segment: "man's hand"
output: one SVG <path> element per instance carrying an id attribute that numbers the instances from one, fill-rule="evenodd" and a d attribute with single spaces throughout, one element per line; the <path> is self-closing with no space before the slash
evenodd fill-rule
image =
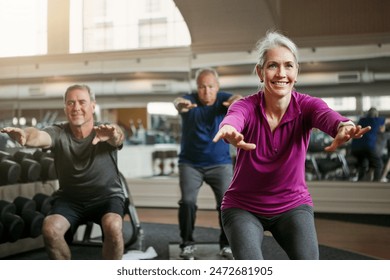
<path id="1" fill-rule="evenodd" d="M 362 126 L 358 125 L 356 127 L 352 125 L 348 125 L 346 126 L 340 127 L 336 136 L 331 144 L 323 149 L 328 152 L 333 152 L 339 147 L 351 139 L 356 138 L 360 138 L 366 133 L 371 130 L 371 127 L 369 126 L 362 128 Z"/>
<path id="2" fill-rule="evenodd" d="M 109 125 L 101 124 L 103 125 L 95 126 L 94 128 L 96 135 L 92 142 L 93 146 L 100 142 L 107 142 L 113 146 L 117 146 L 122 145 L 124 136 L 121 130 L 118 126 L 114 125 Z"/>
<path id="3" fill-rule="evenodd" d="M 242 96 L 240 95 L 234 95 L 230 97 L 227 101 L 223 102 L 223 105 L 227 107 L 228 107 L 233 103 L 238 100 L 242 98 Z"/>
<path id="4" fill-rule="evenodd" d="M 237 131 L 233 126 L 229 125 L 224 125 L 218 132 L 215 136 L 212 142 L 216 142 L 222 139 L 224 139 L 234 146 L 238 148 L 240 148 L 244 150 L 252 150 L 256 148 L 256 145 L 251 143 L 246 143 L 242 134 Z"/>
<path id="5" fill-rule="evenodd" d="M 25 131 L 23 129 L 15 127 L 6 127 L 1 130 L 2 133 L 7 133 L 11 139 L 12 138 L 15 141 L 19 143 L 20 145 L 25 146 L 26 144 L 27 139 Z"/>
<path id="6" fill-rule="evenodd" d="M 175 108 L 177 109 L 179 113 L 183 113 L 187 112 L 193 108 L 197 107 L 197 104 L 192 103 L 190 100 L 184 98 L 178 97 L 180 98 L 176 98 L 173 103 L 174 103 Z"/>

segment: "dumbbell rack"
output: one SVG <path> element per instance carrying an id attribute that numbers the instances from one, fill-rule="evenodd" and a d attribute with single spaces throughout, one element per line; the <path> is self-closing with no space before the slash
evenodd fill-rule
<path id="1" fill-rule="evenodd" d="M 41 193 L 50 195 L 59 188 L 57 180 L 52 180 L 50 181 L 40 181 L 28 183 L 21 183 L 17 184 L 7 185 L 0 186 L 0 200 L 3 200 L 12 202 L 16 197 L 20 196 L 32 199 L 36 193 Z M 44 247 L 42 235 L 35 238 L 28 237 L 20 239 L 14 242 L 8 242 L 0 244 L 0 258 L 20 253 L 29 251 L 40 248 Z"/>

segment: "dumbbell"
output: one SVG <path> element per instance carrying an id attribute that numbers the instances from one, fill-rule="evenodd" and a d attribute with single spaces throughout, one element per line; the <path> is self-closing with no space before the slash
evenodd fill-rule
<path id="1" fill-rule="evenodd" d="M 3 241 L 3 237 L 4 227 L 1 221 L 0 224 L 0 243 L 2 239 Z"/>
<path id="2" fill-rule="evenodd" d="M 36 209 L 36 202 L 32 199 L 27 198 L 22 196 L 19 196 L 14 199 L 13 203 L 15 206 L 15 213 L 20 216 L 22 216 L 25 211 L 35 211 Z"/>
<path id="3" fill-rule="evenodd" d="M 15 204 L 12 203 L 8 201 L 4 200 L 0 200 L 0 221 L 4 215 L 8 213 L 16 214 L 16 208 Z"/>
<path id="4" fill-rule="evenodd" d="M 18 163 L 14 161 L 7 159 L 3 159 L 0 163 L 0 185 L 5 185 L 14 184 L 18 182 L 20 178 L 21 172 L 21 165 Z"/>
<path id="5" fill-rule="evenodd" d="M 20 216 L 23 220 L 25 224 L 24 231 L 21 237 L 30 237 L 34 238 L 39 236 L 41 234 L 42 226 L 44 218 L 44 215 L 36 210 L 36 204 L 35 200 L 27 198 L 20 196 L 15 198 L 13 203 L 16 207 L 16 214 Z"/>
<path id="6" fill-rule="evenodd" d="M 36 150 L 33 154 L 33 156 L 34 160 L 35 160 L 41 164 L 41 178 L 43 181 L 48 180 L 53 180 L 57 179 L 57 174 L 55 168 L 53 155 L 50 153 L 39 150 Z"/>
<path id="7" fill-rule="evenodd" d="M 12 160 L 12 155 L 4 151 L 1 151 L 0 149 L 0 161 L 5 160 Z"/>
<path id="8" fill-rule="evenodd" d="M 47 158 L 54 158 L 54 154 L 50 152 L 42 151 L 44 150 L 37 149 L 37 151 L 36 149 L 32 155 L 34 157 L 32 158 L 39 162 L 41 159 L 49 157 Z"/>
<path id="9" fill-rule="evenodd" d="M 14 214 L 8 213 L 6 213 L 2 218 L 2 222 L 5 228 L 5 232 L 6 234 L 2 237 L 6 237 L 6 241 L 11 242 L 15 242 L 21 238 L 22 238 L 24 229 L 24 223 L 23 219 L 19 216 Z"/>
<path id="10" fill-rule="evenodd" d="M 41 193 L 36 193 L 33 198 L 33 199 L 36 203 L 36 206 L 37 210 L 45 216 L 48 214 L 51 208 L 51 203 L 53 199 L 51 196 Z"/>
<path id="11" fill-rule="evenodd" d="M 4 227 L 2 239 L 1 238 L 0 242 L 15 242 L 21 238 L 23 234 L 24 228 L 24 222 L 22 218 L 16 214 L 16 206 L 12 203 L 4 200 L 0 200 L 0 220 Z"/>
<path id="12" fill-rule="evenodd" d="M 21 166 L 13 160 L 13 159 L 12 155 L 4 151 L 0 151 L 0 185 L 14 184 L 15 183 L 19 181 L 21 170 Z"/>
<path id="13" fill-rule="evenodd" d="M 41 235 L 42 231 L 42 227 L 44 219 L 45 218 L 43 214 L 37 211 L 34 211 L 28 210 L 24 212 L 22 216 L 21 216 L 25 224 L 24 229 L 24 233 L 23 231 L 22 237 L 28 237 L 35 238 Z"/>
<path id="14" fill-rule="evenodd" d="M 34 159 L 33 156 L 33 154 L 31 153 L 20 150 L 18 150 L 14 152 L 13 157 L 13 158 L 15 161 L 20 163 L 22 160 L 27 159 Z"/>
<path id="15" fill-rule="evenodd" d="M 21 165 L 21 173 L 20 178 L 22 182 L 33 182 L 37 181 L 40 177 L 41 171 L 41 165 L 35 160 L 34 159 L 32 154 L 30 153 L 25 152 L 18 150 L 20 151 L 16 151 L 13 155 L 14 160 Z"/>

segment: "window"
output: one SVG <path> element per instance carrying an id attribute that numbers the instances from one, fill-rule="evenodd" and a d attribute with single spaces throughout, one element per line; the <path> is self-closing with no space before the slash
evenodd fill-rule
<path id="1" fill-rule="evenodd" d="M 159 18 L 161 19 L 140 20 L 139 25 L 139 48 L 154 47 L 163 46 L 167 40 L 167 22 L 165 18 Z"/>
<path id="2" fill-rule="evenodd" d="M 172 102 L 151 102 L 147 104 L 147 110 L 148 114 L 153 115 L 162 115 L 177 116 L 178 114 L 178 112 L 174 106 Z"/>
<path id="3" fill-rule="evenodd" d="M 140 48 L 161 47 L 184 46 L 190 45 L 191 41 L 188 29 L 179 11 L 172 0 L 117 0 L 113 1 L 103 0 L 71 0 L 70 20 L 71 24 L 70 29 L 70 52 L 73 53 L 103 51 L 136 49 Z"/>
<path id="4" fill-rule="evenodd" d="M 345 111 L 355 111 L 356 109 L 356 98 L 354 97 L 332 97 L 330 98 L 322 98 L 328 105 L 331 108 L 336 111 L 342 112 Z"/>
<path id="5" fill-rule="evenodd" d="M 19 56 L 38 55 L 42 55 L 47 53 L 47 0 L 0 0 L 0 9 L 1 13 L 0 20 L 0 32 L 2 40 L 0 47 L 0 56 L 3 57 Z"/>
<path id="6" fill-rule="evenodd" d="M 362 100 L 363 107 L 363 111 L 366 112 L 372 107 L 375 107 L 379 112 L 384 111 L 390 111 L 390 96 L 386 95 L 387 96 L 364 96 Z"/>

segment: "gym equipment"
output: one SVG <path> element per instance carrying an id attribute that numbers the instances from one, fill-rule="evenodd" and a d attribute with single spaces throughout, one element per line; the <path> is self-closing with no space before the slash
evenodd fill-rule
<path id="1" fill-rule="evenodd" d="M 8 213 L 16 214 L 16 206 L 12 203 L 4 200 L 0 200 L 0 221 L 4 215 Z"/>
<path id="2" fill-rule="evenodd" d="M 10 242 L 15 242 L 21 238 L 23 234 L 24 227 L 24 223 L 23 219 L 19 216 L 11 213 L 6 213 L 2 218 L 1 222 L 2 222 L 5 228 L 5 233 L 7 233 L 3 236 L 3 240 Z"/>
<path id="3" fill-rule="evenodd" d="M 3 159 L 0 163 L 0 185 L 9 185 L 14 184 L 18 182 L 21 174 L 21 166 L 17 162 L 7 159 Z"/>
<path id="4" fill-rule="evenodd" d="M 14 204 L 16 208 L 16 214 L 20 216 L 23 220 L 25 224 L 24 230 L 22 236 L 23 237 L 30 237 L 34 238 L 39 236 L 42 231 L 42 226 L 44 218 L 44 215 L 36 210 L 36 204 L 37 204 L 35 200 L 20 196 L 19 196 L 14 199 L 13 205 Z"/>
<path id="5" fill-rule="evenodd" d="M 13 156 L 9 153 L 4 151 L 0 151 L 0 185 L 15 184 L 19 179 L 21 171 L 21 168 L 19 164 L 13 160 Z"/>
<path id="6" fill-rule="evenodd" d="M 28 159 L 33 159 L 33 154 L 28 152 L 25 152 L 21 150 L 18 150 L 14 152 L 13 157 L 14 160 L 19 163 L 23 161 L 21 160 Z"/>
<path id="7" fill-rule="evenodd" d="M 21 164 L 22 169 L 21 174 L 21 181 L 24 182 L 33 182 L 37 181 L 40 177 L 41 171 L 41 165 L 36 161 L 32 159 L 23 159 L 20 164 Z"/>
<path id="8" fill-rule="evenodd" d="M 0 224 L 0 244 L 2 239 L 3 239 L 3 235 L 4 227 L 1 221 Z"/>
<path id="9" fill-rule="evenodd" d="M 161 176 L 166 175 L 170 175 L 174 173 L 175 165 L 176 167 L 177 151 L 175 150 L 157 150 L 152 153 L 152 162 L 153 168 L 156 164 L 156 161 L 158 164 L 159 173 L 155 175 Z M 170 169 L 170 171 L 166 170 L 169 165 Z"/>
<path id="10" fill-rule="evenodd" d="M 14 199 L 13 204 L 14 204 L 16 209 L 15 213 L 20 216 L 26 211 L 35 211 L 36 209 L 36 202 L 33 200 L 25 197 L 19 196 Z"/>
<path id="11" fill-rule="evenodd" d="M 23 219 L 19 216 L 15 214 L 16 212 L 16 206 L 12 203 L 4 200 L 0 200 L 0 222 L 4 225 L 3 234 L 0 241 L 1 243 L 8 242 L 15 242 L 21 238 L 23 233 L 24 227 L 24 223 Z"/>
<path id="12" fill-rule="evenodd" d="M 143 251 L 144 249 L 144 232 L 141 225 L 135 206 L 132 196 L 130 195 L 130 191 L 126 180 L 123 174 L 119 173 L 122 187 L 126 198 L 125 205 L 125 219 L 127 215 L 130 221 L 124 220 L 123 226 L 124 246 L 125 250 L 126 249 L 130 248 L 133 244 L 137 243 L 135 249 Z M 128 234 L 131 232 L 133 234 Z"/>
<path id="13" fill-rule="evenodd" d="M 0 162 L 3 160 L 12 160 L 12 155 L 4 151 L 1 151 L 0 149 Z"/>
<path id="14" fill-rule="evenodd" d="M 37 150 L 36 149 L 32 155 L 34 157 L 32 158 L 39 162 L 42 161 L 40 160 L 47 157 L 51 158 L 54 158 L 54 156 L 51 152 L 44 150 L 46 151 L 38 149 Z"/>
<path id="15" fill-rule="evenodd" d="M 51 196 L 41 193 L 36 193 L 33 198 L 33 199 L 36 203 L 36 210 L 43 214 L 45 216 L 47 215 L 51 208 L 51 203 L 53 199 Z"/>
<path id="16" fill-rule="evenodd" d="M 33 154 L 33 156 L 34 160 L 35 160 L 41 164 L 41 180 L 45 181 L 46 180 L 53 180 L 57 179 L 57 174 L 55 168 L 53 155 L 50 153 L 39 150 L 36 150 Z"/>
<path id="17" fill-rule="evenodd" d="M 21 165 L 21 173 L 20 178 L 22 182 L 33 182 L 37 181 L 40 177 L 41 171 L 41 165 L 33 158 L 33 154 L 19 150 L 18 149 L 13 155 L 14 160 Z"/>
<path id="18" fill-rule="evenodd" d="M 43 219 L 44 221 L 45 216 L 41 213 L 37 211 L 29 210 L 25 210 L 22 215 L 21 217 L 23 220 L 25 224 L 24 229 L 22 236 L 23 237 L 28 237 L 35 238 L 41 235 L 42 231 Z"/>

